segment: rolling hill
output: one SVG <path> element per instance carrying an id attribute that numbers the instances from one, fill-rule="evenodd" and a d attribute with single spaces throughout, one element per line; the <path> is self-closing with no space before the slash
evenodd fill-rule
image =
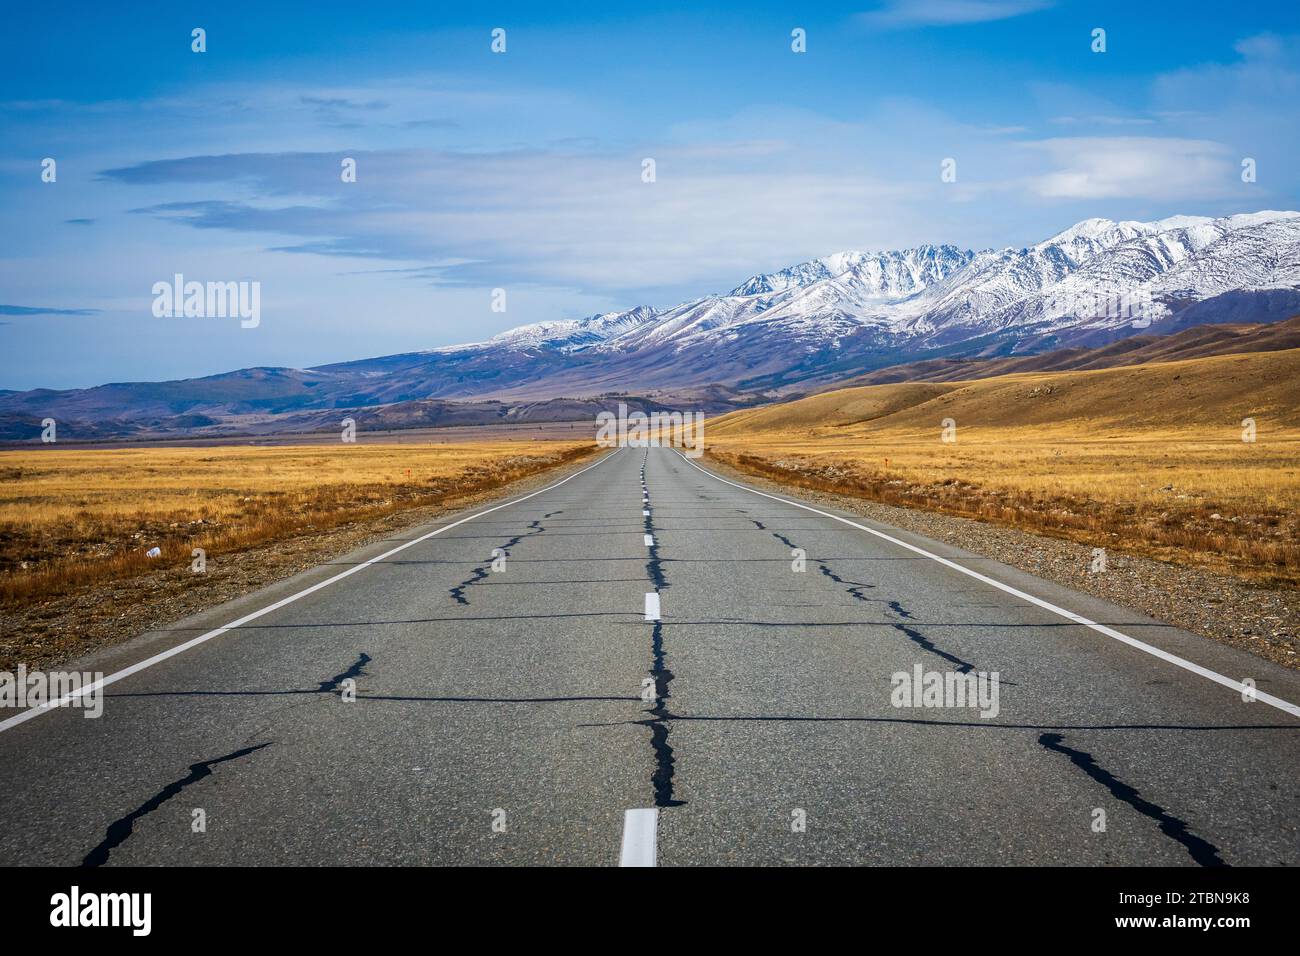
<path id="1" fill-rule="evenodd" d="M 938 512 L 1070 540 L 1082 546 L 1071 573 L 1084 580 L 1096 549 L 1203 567 L 1271 585 L 1300 585 L 1300 348 L 1202 357 L 1089 370 L 1023 372 L 963 381 L 886 383 L 827 391 L 790 402 L 733 412 L 705 422 L 706 456 L 743 474 L 821 493 L 899 506 L 883 519 L 927 528 L 924 512 Z M 1017 557 L 1039 553 L 1032 539 L 1014 545 Z M 954 441 L 944 441 L 943 423 L 955 422 Z M 1247 417 L 1255 420 L 1254 441 L 1242 428 Z"/>
<path id="2" fill-rule="evenodd" d="M 1255 417 L 1262 431 L 1266 426 L 1300 430 L 1300 348 L 1281 351 L 1223 355 L 1103 369 L 1059 372 L 1025 372 L 967 381 L 890 383 L 833 390 L 790 402 L 729 413 L 706 422 L 708 440 L 734 441 L 747 435 L 781 433 L 815 439 L 836 439 L 878 433 L 938 434 L 941 420 L 952 417 L 960 428 L 997 429 L 1039 428 L 1045 430 L 1094 435 L 1127 430 L 1218 428 L 1235 435 L 1244 417 Z"/>

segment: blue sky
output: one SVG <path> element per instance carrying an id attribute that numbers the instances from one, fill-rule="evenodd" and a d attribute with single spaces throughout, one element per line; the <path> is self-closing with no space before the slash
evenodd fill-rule
<path id="1" fill-rule="evenodd" d="M 848 5 L 748 3 L 733 12 L 698 5 L 351 4 L 133 4 L 126 14 L 95 4 L 14 5 L 0 44 L 0 203 L 0 388 L 62 387 L 191 376 L 256 365 L 305 366 L 481 339 L 511 326 L 648 303 L 660 307 L 739 284 L 746 276 L 835 251 L 949 242 L 974 248 L 1032 244 L 1088 216 L 1141 219 L 1300 207 L 1300 6 L 1289 3 L 1079 3 L 1044 0 L 889 0 Z M 151 287 L 179 272 L 194 280 L 261 282 L 262 324 L 249 330 L 233 319 L 154 318 Z M 341 158 L 357 160 L 357 183 L 340 182 Z M 1241 182 L 1241 158 L 1256 159 L 1257 182 Z M 57 182 L 41 182 L 41 159 L 57 160 Z M 207 30 L 207 52 L 191 52 L 192 28 Z M 957 183 L 940 182 L 940 163 L 957 160 Z M 491 30 L 506 29 L 506 53 L 491 53 Z M 507 289 L 507 312 L 492 312 L 492 288 Z M 791 52 L 793 28 L 806 30 L 807 53 Z M 1106 53 L 1090 51 L 1096 27 L 1106 30 Z M 645 157 L 656 160 L 656 182 L 640 179 Z"/>

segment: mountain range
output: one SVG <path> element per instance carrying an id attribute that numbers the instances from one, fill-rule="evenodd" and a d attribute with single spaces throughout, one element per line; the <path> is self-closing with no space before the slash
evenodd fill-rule
<path id="1" fill-rule="evenodd" d="M 1179 216 L 1152 222 L 1087 219 L 1031 247 L 977 251 L 939 244 L 879 253 L 847 251 L 750 277 L 731 290 L 659 310 L 648 305 L 577 319 L 516 327 L 482 342 L 302 369 L 258 368 L 181 381 L 114 384 L 68 391 L 0 392 L 0 437 L 19 439 L 39 435 L 41 417 L 54 417 L 68 436 L 293 431 L 339 417 L 333 412 L 382 408 L 391 420 L 428 424 L 448 410 L 460 423 L 475 417 L 456 405 L 472 402 L 494 421 L 517 414 L 521 405 L 554 416 L 556 401 L 634 395 L 668 406 L 702 402 L 716 410 L 801 394 L 885 367 L 921 361 L 1030 355 L 1064 347 L 1101 346 L 1136 334 L 1159 335 L 1207 324 L 1275 321 L 1300 313 L 1300 213 L 1268 211 L 1218 218 Z"/>

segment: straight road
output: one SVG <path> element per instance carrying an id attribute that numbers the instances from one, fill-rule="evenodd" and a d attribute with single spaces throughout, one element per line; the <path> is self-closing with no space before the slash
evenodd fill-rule
<path id="1" fill-rule="evenodd" d="M 201 637 L 206 639 L 109 684 L 99 720 L 68 707 L 0 725 L 0 863 L 11 864 L 1065 864 L 1300 864 L 1300 674 L 925 538 L 757 492 L 711 474 L 672 450 L 624 448 L 543 491 L 413 532 L 137 641 L 92 665 L 110 674 Z M 919 668 L 923 674 L 999 674 L 997 715 L 968 706 L 900 707 L 892 676 Z M 1251 678 L 1261 698 L 1249 702 L 1231 683 Z"/>

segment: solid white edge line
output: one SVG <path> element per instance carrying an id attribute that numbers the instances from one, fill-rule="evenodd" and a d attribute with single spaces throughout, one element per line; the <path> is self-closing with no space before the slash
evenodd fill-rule
<path id="1" fill-rule="evenodd" d="M 658 808 L 640 808 L 625 810 L 619 867 L 655 867 L 657 863 L 657 822 Z"/>
<path id="2" fill-rule="evenodd" d="M 606 462 L 616 455 L 616 451 L 606 455 L 596 462 L 542 489 L 478 512 L 436 529 L 302 590 L 229 623 L 116 672 L 53 701 L 31 708 L 0 722 L 0 733 L 49 711 L 58 708 L 163 661 L 264 616 L 386 559 L 404 550 L 460 525 L 547 492 Z"/>
<path id="3" fill-rule="evenodd" d="M 660 604 L 660 595 L 656 592 L 650 592 L 645 594 L 645 621 L 655 621 L 660 620 L 661 615 Z"/>
<path id="4" fill-rule="evenodd" d="M 1249 690 L 1256 699 L 1296 717 L 1300 717 L 1300 706 L 1245 685 L 1238 681 L 1131 637 L 1105 625 L 1098 623 L 914 545 L 846 518 L 794 501 L 754 489 L 718 476 L 701 467 L 678 452 L 682 459 L 706 475 L 731 486 L 829 518 L 863 531 L 927 558 L 1012 595 L 1174 665 L 1241 693 Z"/>

